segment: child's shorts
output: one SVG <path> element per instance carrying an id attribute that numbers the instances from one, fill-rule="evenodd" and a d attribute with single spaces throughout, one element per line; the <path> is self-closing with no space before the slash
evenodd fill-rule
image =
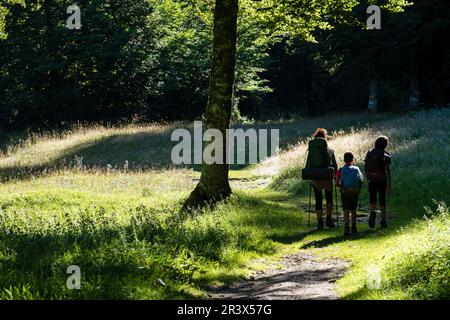
<path id="1" fill-rule="evenodd" d="M 341 194 L 341 195 L 343 210 L 349 210 L 353 211 L 357 210 L 358 200 L 359 195 L 347 195 Z"/>

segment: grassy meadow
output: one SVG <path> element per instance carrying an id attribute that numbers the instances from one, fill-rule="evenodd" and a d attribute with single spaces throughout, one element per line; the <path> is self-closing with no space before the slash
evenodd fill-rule
<path id="1" fill-rule="evenodd" d="M 450 231 L 449 204 L 450 109 L 443 109 L 399 115 L 351 114 L 247 125 L 280 129 L 280 154 L 254 166 L 234 167 L 230 174 L 234 196 L 212 208 L 207 208 L 188 214 L 180 211 L 181 205 L 199 178 L 199 167 L 176 167 L 171 164 L 171 133 L 174 128 L 193 125 L 180 123 L 166 124 L 128 125 L 117 127 L 81 126 L 62 132 L 52 132 L 29 135 L 1 135 L 0 182 L 0 299 L 158 299 L 207 298 L 204 289 L 209 285 L 225 283 L 244 277 L 252 271 L 274 265 L 282 255 L 303 250 L 316 254 L 320 258 L 338 257 L 350 261 L 350 271 L 336 283 L 342 299 L 450 299 Z M 389 229 L 369 230 L 365 223 L 359 225 L 360 235 L 344 239 L 341 223 L 338 229 L 315 232 L 307 227 L 308 184 L 300 180 L 300 171 L 304 161 L 307 141 L 316 126 L 326 127 L 332 135 L 330 145 L 335 151 L 341 165 L 344 151 L 353 151 L 358 166 L 379 133 L 387 135 L 391 142 L 389 149 L 393 157 L 393 191 L 388 199 Z M 66 289 L 66 270 L 69 265 L 80 265 L 82 275 L 81 290 Z M 382 271 L 381 289 L 366 288 L 368 270 L 374 266 Z M 367 214 L 368 196 L 365 190 L 362 195 L 362 215 Z"/>

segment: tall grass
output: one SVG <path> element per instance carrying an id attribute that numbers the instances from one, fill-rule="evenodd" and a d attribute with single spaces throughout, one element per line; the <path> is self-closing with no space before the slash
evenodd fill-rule
<path id="1" fill-rule="evenodd" d="M 391 248 L 395 248 L 389 252 L 383 269 L 385 281 L 384 286 L 381 290 L 384 297 L 398 296 L 410 299 L 450 299 L 450 212 L 448 207 L 443 203 L 439 203 L 436 211 L 427 210 L 427 214 L 424 221 L 416 221 L 416 224 L 407 227 L 400 231 L 400 235 Z"/>
<path id="2" fill-rule="evenodd" d="M 379 298 L 376 293 L 364 290 L 364 267 L 383 256 L 389 241 L 412 242 L 412 239 L 424 240 L 430 229 L 426 222 L 417 223 L 414 219 L 422 216 L 426 205 L 436 207 L 431 200 L 448 201 L 449 110 L 434 110 L 392 119 L 390 115 L 373 116 L 368 114 L 336 116 L 259 125 L 280 128 L 282 154 L 258 165 L 231 172 L 231 176 L 245 181 L 231 181 L 236 190 L 234 197 L 216 206 L 186 216 L 179 211 L 183 200 L 196 184 L 199 174 L 191 168 L 170 168 L 170 131 L 181 124 L 138 126 L 127 126 L 118 128 L 86 127 L 63 133 L 41 134 L 4 147 L 0 165 L 0 299 L 58 299 L 77 298 L 148 299 L 202 297 L 202 286 L 232 280 L 247 274 L 250 261 L 263 261 L 259 267 L 280 254 L 317 245 L 324 255 L 335 255 L 353 261 L 352 271 L 339 283 L 341 296 L 351 298 Z M 309 233 L 306 221 L 306 185 L 298 177 L 304 160 L 307 138 L 317 126 L 325 126 L 332 131 L 331 145 L 340 158 L 346 150 L 355 152 L 359 163 L 377 135 L 381 133 L 390 136 L 394 165 L 394 191 L 389 200 L 389 205 L 396 218 L 390 229 L 353 240 L 351 246 L 340 238 L 341 230 L 321 233 Z M 383 292 L 392 297 L 398 297 L 416 282 L 416 288 L 406 297 L 425 297 L 423 292 L 433 292 L 431 298 L 444 296 L 434 284 L 443 280 L 435 275 L 449 259 L 440 251 L 431 261 L 432 277 L 427 280 L 420 269 L 409 276 L 390 283 Z M 82 274 L 82 290 L 70 290 L 65 287 L 67 266 L 80 265 Z M 392 251 L 392 263 L 384 267 L 392 280 L 411 263 L 394 257 L 406 257 L 405 251 Z M 260 179 L 272 180 L 271 188 L 262 188 L 249 182 Z M 439 235 L 449 226 L 444 218 L 435 218 Z M 423 257 L 428 255 L 432 247 L 422 246 Z M 402 226 L 406 227 L 401 235 L 396 230 Z M 439 242 L 449 239 L 439 236 Z"/>
<path id="3" fill-rule="evenodd" d="M 363 168 L 363 161 L 367 151 L 371 149 L 376 138 L 382 134 L 388 136 L 390 141 L 388 148 L 393 157 L 393 192 L 389 199 L 393 209 L 399 208 L 413 210 L 406 213 L 410 216 L 414 215 L 419 216 L 423 213 L 423 207 L 432 204 L 433 199 L 440 200 L 448 200 L 448 191 L 450 187 L 448 165 L 448 159 L 450 159 L 450 150 L 448 142 L 450 138 L 450 113 L 448 109 L 413 113 L 401 118 L 380 122 L 360 128 L 347 131 L 340 130 L 332 131 L 331 139 L 329 145 L 335 151 L 339 165 L 343 165 L 343 154 L 348 151 L 352 152 L 355 156 L 355 164 Z M 303 141 L 280 155 L 279 159 L 273 159 L 267 163 L 266 171 L 270 171 L 271 166 L 275 167 L 274 172 L 279 172 L 271 184 L 274 188 L 297 193 L 306 191 L 307 183 L 299 179 L 301 168 L 304 166 L 307 148 L 307 142 Z M 362 195 L 367 199 L 367 193 Z"/>
<path id="4" fill-rule="evenodd" d="M 339 282 L 341 294 L 346 298 L 357 299 L 385 298 L 436 299 L 449 298 L 448 276 L 449 250 L 448 208 L 444 205 L 450 200 L 449 195 L 450 186 L 448 164 L 450 157 L 450 109 L 413 113 L 401 118 L 382 122 L 356 130 L 350 133 L 335 131 L 330 144 L 338 156 L 349 150 L 356 155 L 356 164 L 362 168 L 365 154 L 372 146 L 376 137 L 381 134 L 387 135 L 390 140 L 389 150 L 393 159 L 393 190 L 388 199 L 388 208 L 391 227 L 377 236 L 369 233 L 364 237 L 349 242 L 338 237 L 333 240 L 313 240 L 321 246 L 328 241 L 329 245 L 323 249 L 330 254 L 351 260 L 355 263 L 350 273 Z M 281 155 L 281 169 L 272 183 L 273 188 L 297 195 L 306 194 L 308 186 L 299 177 L 306 153 L 306 142 L 302 142 L 295 147 Z M 383 290 L 370 290 L 366 288 L 366 268 L 374 263 L 382 266 L 384 278 L 388 284 Z M 437 208 L 439 216 L 424 223 L 419 220 L 426 212 L 428 206 Z M 364 187 L 361 201 L 368 207 L 367 188 Z M 400 227 L 405 227 L 400 236 L 392 230 Z M 391 257 L 389 264 L 385 264 L 388 247 Z M 436 201 L 443 201 L 442 205 L 436 206 Z M 355 251 L 355 245 L 359 250 Z"/>

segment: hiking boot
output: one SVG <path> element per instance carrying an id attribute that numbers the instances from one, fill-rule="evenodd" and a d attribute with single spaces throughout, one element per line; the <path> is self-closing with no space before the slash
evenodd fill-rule
<path id="1" fill-rule="evenodd" d="M 324 229 L 324 223 L 322 219 L 319 219 L 317 225 L 317 230 L 321 231 L 322 230 Z"/>
<path id="2" fill-rule="evenodd" d="M 358 234 L 358 231 L 356 225 L 352 225 L 351 230 L 351 234 L 354 235 Z"/>
<path id="3" fill-rule="evenodd" d="M 327 216 L 326 221 L 326 226 L 330 228 L 334 228 L 335 226 L 335 225 L 331 216 Z"/>
<path id="4" fill-rule="evenodd" d="M 373 229 L 375 227 L 376 217 L 376 213 L 375 211 L 371 211 L 370 216 L 368 221 L 369 227 Z"/>
<path id="5" fill-rule="evenodd" d="M 347 222 L 344 226 L 344 236 L 349 236 L 350 234 L 350 228 L 348 223 Z"/>
<path id="6" fill-rule="evenodd" d="M 382 229 L 387 228 L 387 224 L 386 220 L 381 220 L 380 224 Z"/>

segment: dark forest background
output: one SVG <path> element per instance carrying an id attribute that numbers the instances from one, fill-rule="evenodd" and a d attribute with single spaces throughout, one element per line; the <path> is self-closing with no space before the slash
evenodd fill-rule
<path id="1" fill-rule="evenodd" d="M 212 19 L 213 5 L 211 1 L 111 0 L 81 0 L 77 3 L 82 9 L 81 30 L 68 30 L 65 25 L 68 17 L 66 10 L 72 1 L 29 0 L 25 6 L 7 5 L 10 12 L 6 19 L 7 38 L 0 41 L 0 128 L 11 129 L 59 127 L 78 122 L 107 122 L 192 120 L 201 116 L 206 106 L 212 39 Z M 270 35 L 270 27 L 246 14 L 246 1 L 241 7 L 238 31 L 238 52 L 234 104 L 234 120 L 286 118 L 321 115 L 330 112 L 368 110 L 369 90 L 378 102 L 376 111 L 402 112 L 413 109 L 448 106 L 450 102 L 450 9 L 447 0 L 417 0 L 402 13 L 382 12 L 382 30 L 368 30 L 362 27 L 367 18 L 365 1 L 354 9 L 353 16 L 360 24 L 335 21 L 333 30 L 315 31 L 315 43 L 294 35 Z"/>

